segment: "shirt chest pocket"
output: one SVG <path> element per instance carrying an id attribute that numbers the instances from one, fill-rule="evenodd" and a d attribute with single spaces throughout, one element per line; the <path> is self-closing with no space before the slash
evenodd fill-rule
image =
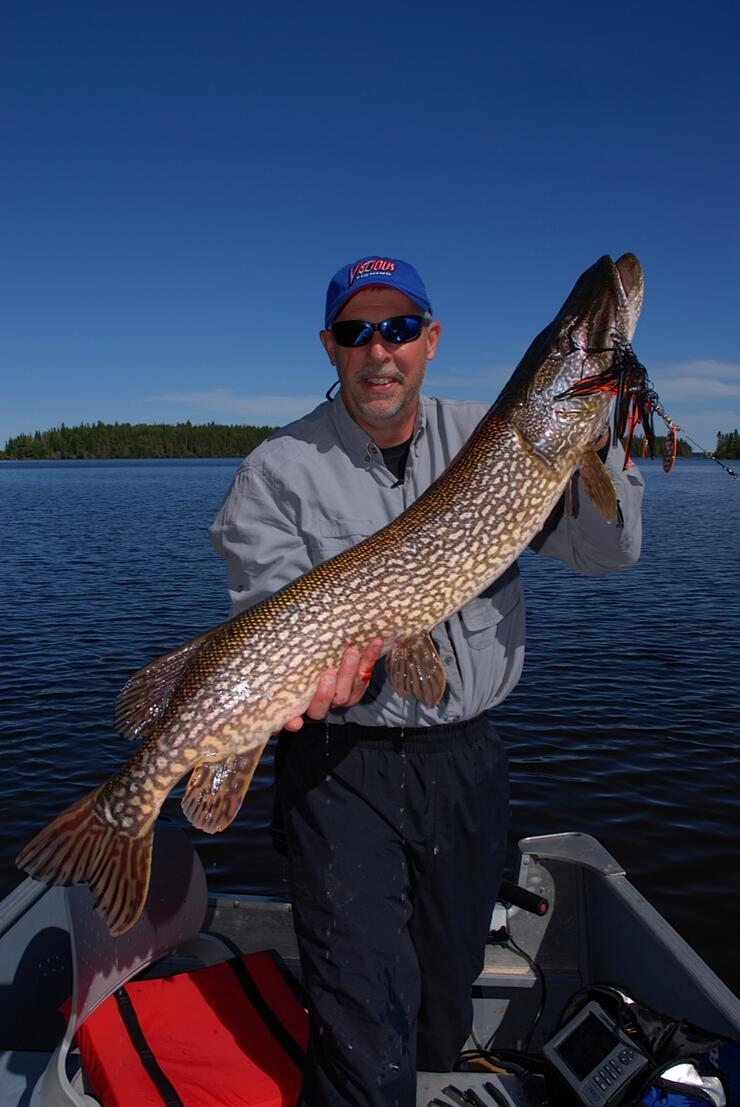
<path id="1" fill-rule="evenodd" d="M 459 613 L 466 641 L 471 649 L 478 650 L 490 648 L 497 640 L 499 628 L 502 621 L 514 611 L 523 599 L 519 573 L 515 565 L 478 597 L 464 606 Z"/>
<path id="2" fill-rule="evenodd" d="M 356 545 L 379 529 L 371 520 L 364 518 L 352 518 L 344 516 L 335 520 L 324 518 L 317 519 L 311 529 L 311 535 L 307 542 L 314 564 L 318 564 Z"/>

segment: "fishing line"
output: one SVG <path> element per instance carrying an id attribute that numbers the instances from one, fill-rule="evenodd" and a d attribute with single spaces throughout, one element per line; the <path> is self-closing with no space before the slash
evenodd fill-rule
<path id="1" fill-rule="evenodd" d="M 682 428 L 676 425 L 676 431 L 680 430 L 686 440 L 697 448 L 705 458 L 712 460 L 730 476 L 737 479 L 739 474 L 733 469 L 726 465 L 711 452 L 705 449 L 685 432 Z"/>

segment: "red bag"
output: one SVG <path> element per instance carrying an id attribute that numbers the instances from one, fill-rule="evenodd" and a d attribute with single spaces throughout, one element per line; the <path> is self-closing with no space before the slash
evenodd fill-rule
<path id="1" fill-rule="evenodd" d="M 176 976 L 129 983 L 103 1003 L 81 1026 L 76 1036 L 83 1063 L 98 1098 L 105 1107 L 210 1107 L 294 1107 L 302 1084 L 302 1066 L 308 1038 L 308 1017 L 270 952 L 260 952 Z"/>

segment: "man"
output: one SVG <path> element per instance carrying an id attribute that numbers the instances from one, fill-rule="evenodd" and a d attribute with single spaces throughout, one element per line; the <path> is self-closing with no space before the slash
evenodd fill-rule
<path id="1" fill-rule="evenodd" d="M 296 930 L 310 1006 L 311 1038 L 302 1107 L 414 1107 L 416 1068 L 448 1071 L 467 1037 L 472 1019 L 471 985 L 480 970 L 489 923 L 504 864 L 507 797 L 506 756 L 485 712 L 505 698 L 520 677 L 524 652 L 524 606 L 518 570 L 515 566 L 432 634 L 446 673 L 446 693 L 434 708 L 397 696 L 386 679 L 378 641 L 349 643 L 338 671 L 325 673 L 303 718 L 289 720 L 279 742 L 278 808 L 284 823 Z M 242 464 L 211 531 L 215 548 L 226 558 L 233 615 L 265 598 L 312 567 L 372 534 L 401 513 L 443 472 L 484 414 L 487 405 L 442 401 L 420 394 L 426 364 L 436 353 L 441 330 L 418 272 L 399 259 L 368 257 L 342 267 L 329 284 L 322 343 L 341 385 L 337 396 L 260 445 Z M 583 495 L 577 517 L 554 517 L 534 545 L 583 573 L 597 573 L 629 567 L 639 557 L 641 478 L 621 471 L 621 459 L 608 457 L 623 516 L 623 527 L 610 526 Z"/>

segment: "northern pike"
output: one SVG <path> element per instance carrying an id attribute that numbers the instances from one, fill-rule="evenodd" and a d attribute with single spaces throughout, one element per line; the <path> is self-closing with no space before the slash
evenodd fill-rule
<path id="1" fill-rule="evenodd" d="M 614 487 L 593 445 L 608 424 L 613 397 L 617 395 L 617 422 L 624 423 L 627 410 L 648 429 L 647 377 L 629 347 L 643 300 L 643 273 L 635 255 L 625 254 L 615 262 L 606 255 L 582 274 L 554 321 L 534 340 L 502 392 L 450 466 L 409 509 L 374 535 L 306 573 L 266 600 L 148 664 L 130 679 L 117 700 L 116 729 L 126 737 L 146 739 L 120 770 L 42 829 L 18 856 L 16 864 L 41 881 L 60 884 L 87 883 L 111 934 L 120 935 L 134 924 L 143 910 L 149 883 L 154 823 L 167 794 L 190 772 L 182 803 L 184 813 L 195 826 L 212 833 L 228 827 L 239 809 L 267 740 L 289 719 L 304 712 L 325 669 L 337 668 L 347 645 L 361 650 L 375 638 L 382 639 L 388 678 L 400 696 L 415 696 L 427 706 L 438 703 L 445 689 L 445 672 L 429 632 L 494 582 L 541 529 L 577 469 L 594 503 L 613 521 L 617 510 Z"/>

